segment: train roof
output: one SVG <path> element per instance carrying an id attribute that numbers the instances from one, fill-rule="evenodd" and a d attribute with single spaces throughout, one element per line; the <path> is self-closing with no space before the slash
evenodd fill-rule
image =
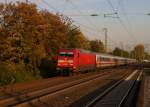
<path id="1" fill-rule="evenodd" d="M 77 49 L 79 51 L 83 53 L 96 53 L 88 50 L 77 48 L 65 48 L 63 49 L 59 49 L 62 50 L 72 50 L 72 51 Z"/>
<path id="2" fill-rule="evenodd" d="M 137 60 L 135 59 L 128 58 L 117 56 L 116 56 L 109 54 L 101 53 L 93 52 L 88 50 L 77 48 L 65 48 L 63 49 L 59 49 L 62 50 L 75 50 L 76 49 L 80 51 L 80 52 L 87 53 L 95 54 L 99 56 L 110 58 L 114 59 L 127 60 Z"/>

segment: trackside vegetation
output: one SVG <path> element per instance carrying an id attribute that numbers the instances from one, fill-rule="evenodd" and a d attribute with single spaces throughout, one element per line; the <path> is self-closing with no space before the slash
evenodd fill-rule
<path id="1" fill-rule="evenodd" d="M 74 25 L 71 19 L 58 13 L 57 15 L 46 10 L 39 10 L 35 4 L 29 3 L 17 2 L 15 3 L 3 4 L 2 2 L 0 5 L 0 85 L 2 85 L 19 82 L 28 81 L 36 79 L 40 79 L 44 77 L 48 77 L 54 75 L 55 75 L 55 63 L 56 59 L 57 51 L 62 48 L 74 48 L 91 49 L 90 42 L 84 35 L 80 30 L 80 28 Z"/>

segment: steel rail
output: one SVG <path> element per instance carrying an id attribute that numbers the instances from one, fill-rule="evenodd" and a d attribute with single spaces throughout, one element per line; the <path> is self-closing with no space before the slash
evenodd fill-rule
<path id="1" fill-rule="evenodd" d="M 98 96 L 93 100 L 86 105 L 85 107 L 92 107 L 97 101 L 101 99 L 106 95 L 108 94 L 106 93 L 110 93 L 109 92 L 113 90 L 111 89 L 113 89 L 118 85 L 123 82 L 123 79 L 120 80 L 116 83 L 114 84 L 103 92 L 103 93 Z"/>
<path id="2" fill-rule="evenodd" d="M 103 99 L 103 97 L 104 97 L 114 89 L 118 86 L 119 86 L 119 83 L 120 85 L 123 81 L 123 79 L 121 79 L 121 80 L 114 84 L 110 87 L 104 91 L 104 92 L 99 95 L 94 99 L 88 103 L 85 107 L 90 107 L 94 106 L 97 102 Z M 142 74 L 142 71 L 138 76 L 136 80 L 134 82 L 130 87 L 124 96 L 121 100 L 121 101 L 117 107 L 121 107 L 125 101 L 125 100 L 134 86 L 136 81 L 139 81 Z"/>
<path id="3" fill-rule="evenodd" d="M 122 99 L 118 106 L 118 107 L 122 107 L 124 104 L 128 96 L 135 85 L 136 82 L 140 80 L 141 77 L 143 72 L 141 72 L 138 76 L 136 80 L 134 80 L 134 82 L 130 87 Z"/>
<path id="4" fill-rule="evenodd" d="M 16 96 L 8 98 L 1 100 L 0 101 L 0 105 L 3 106 L 10 106 L 15 105 L 26 102 L 27 101 L 31 100 L 44 96 L 48 94 L 51 94 L 65 89 L 79 85 L 81 85 L 88 82 L 95 80 L 104 76 L 112 72 L 105 72 L 103 73 L 102 73 L 98 75 L 85 78 L 74 81 L 67 83 L 57 85 L 57 86 L 45 88 L 44 89 L 36 90 L 37 91 L 22 94 L 16 97 Z"/>

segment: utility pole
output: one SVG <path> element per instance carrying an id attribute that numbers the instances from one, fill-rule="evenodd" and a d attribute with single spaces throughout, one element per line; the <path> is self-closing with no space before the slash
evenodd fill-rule
<path id="1" fill-rule="evenodd" d="M 107 28 L 103 28 L 104 33 L 105 37 L 105 50 L 107 54 L 107 41 L 108 35 L 107 37 L 108 29 Z"/>
<path id="2" fill-rule="evenodd" d="M 7 0 L 5 0 L 5 4 L 9 3 L 7 1 Z"/>
<path id="3" fill-rule="evenodd" d="M 121 50 L 121 57 L 123 57 L 124 46 L 123 42 L 120 42 Z"/>
<path id="4" fill-rule="evenodd" d="M 28 3 L 28 0 L 26 0 L 26 3 Z"/>

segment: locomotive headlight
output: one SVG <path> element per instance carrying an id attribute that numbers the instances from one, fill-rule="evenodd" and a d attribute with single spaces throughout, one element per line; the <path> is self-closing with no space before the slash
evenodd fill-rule
<path id="1" fill-rule="evenodd" d="M 56 65 L 60 66 L 62 64 L 59 63 Z"/>
<path id="2" fill-rule="evenodd" d="M 56 68 L 56 70 L 60 70 L 60 68 Z"/>
<path id="3" fill-rule="evenodd" d="M 73 60 L 68 60 L 69 63 L 73 63 Z"/>
<path id="4" fill-rule="evenodd" d="M 58 60 L 58 62 L 64 62 L 64 60 Z"/>

